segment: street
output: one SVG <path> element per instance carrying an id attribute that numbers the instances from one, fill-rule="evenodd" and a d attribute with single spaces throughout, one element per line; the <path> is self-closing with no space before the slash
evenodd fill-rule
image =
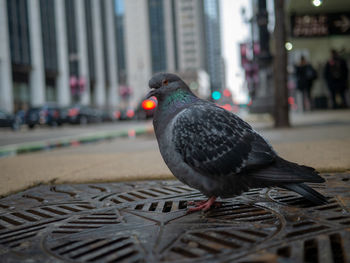
<path id="1" fill-rule="evenodd" d="M 85 125 L 64 125 L 61 127 L 36 127 L 35 129 L 31 130 L 24 126 L 19 131 L 15 132 L 9 129 L 0 129 L 0 147 L 5 146 L 23 143 L 31 143 L 41 141 L 45 141 L 55 139 L 55 140 L 60 139 L 70 138 L 78 136 L 94 134 L 101 132 L 112 132 L 123 130 L 136 129 L 147 125 L 151 125 L 150 122 L 144 121 L 126 121 L 122 122 L 104 123 L 99 124 Z"/>

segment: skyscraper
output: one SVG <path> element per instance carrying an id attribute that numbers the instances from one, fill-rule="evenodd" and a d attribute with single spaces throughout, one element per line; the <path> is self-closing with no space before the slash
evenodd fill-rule
<path id="1" fill-rule="evenodd" d="M 60 105 L 65 106 L 73 102 L 79 102 L 85 104 L 92 104 L 98 107 L 114 107 L 118 104 L 117 83 L 117 68 L 114 5 L 114 0 L 95 1 L 87 0 L 0 0 L 0 107 L 12 111 L 19 109 L 24 105 L 38 106 L 47 101 L 55 101 Z"/>

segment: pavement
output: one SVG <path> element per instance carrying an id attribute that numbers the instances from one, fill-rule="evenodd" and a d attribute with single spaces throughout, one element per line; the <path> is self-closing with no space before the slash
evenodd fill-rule
<path id="1" fill-rule="evenodd" d="M 49 141 L 43 140 L 31 145 L 21 144 L 0 147 L 0 151 L 7 157 L 0 158 L 0 196 L 4 196 L 41 184 L 86 183 L 129 181 L 148 179 L 170 179 L 174 178 L 162 160 L 151 127 L 151 123 L 145 123 L 135 129 L 122 130 L 105 132 L 101 131 L 95 134 L 83 134 L 77 137 L 61 140 Z M 272 144 L 275 149 L 283 158 L 302 164 L 311 166 L 323 173 L 350 172 L 350 110 L 338 110 L 336 111 L 319 111 L 302 114 L 291 114 L 291 128 L 275 129 L 271 118 L 267 115 L 247 115 L 242 117 L 247 121 Z"/>

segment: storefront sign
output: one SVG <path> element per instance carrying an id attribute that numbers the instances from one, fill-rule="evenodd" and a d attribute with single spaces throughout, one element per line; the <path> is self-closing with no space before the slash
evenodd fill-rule
<path id="1" fill-rule="evenodd" d="M 350 13 L 330 13 L 332 14 L 302 15 L 291 15 L 292 37 L 320 37 L 332 35 L 350 35 Z"/>

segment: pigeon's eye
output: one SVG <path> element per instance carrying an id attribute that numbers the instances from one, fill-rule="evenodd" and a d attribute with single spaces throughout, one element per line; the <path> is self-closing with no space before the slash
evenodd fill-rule
<path id="1" fill-rule="evenodd" d="M 168 80 L 166 79 L 164 80 L 163 80 L 162 84 L 164 85 L 168 85 Z"/>

